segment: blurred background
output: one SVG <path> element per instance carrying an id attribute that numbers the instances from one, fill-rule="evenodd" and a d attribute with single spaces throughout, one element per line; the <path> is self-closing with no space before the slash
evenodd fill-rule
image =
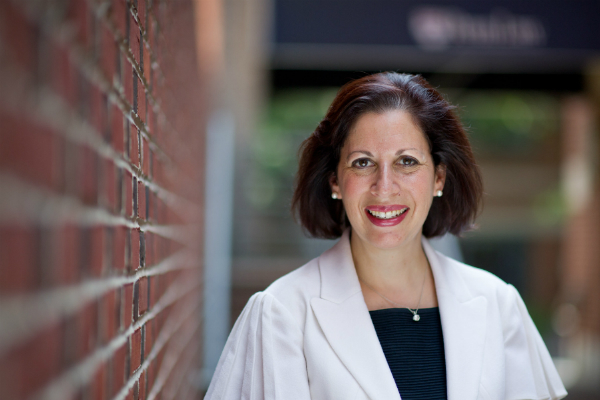
<path id="1" fill-rule="evenodd" d="M 421 74 L 457 107 L 484 175 L 485 206 L 474 231 L 435 243 L 441 251 L 500 276 L 519 290 L 552 355 L 571 399 L 600 399 L 600 175 L 598 127 L 600 104 L 600 2 L 594 0 L 562 1 L 557 0 L 423 1 L 393 0 L 8 0 L 0 2 L 0 391 L 2 399 L 199 399 L 206 389 L 232 325 L 250 296 L 333 245 L 333 241 L 307 239 L 289 211 L 299 146 L 316 127 L 341 84 L 367 74 L 388 70 Z"/>

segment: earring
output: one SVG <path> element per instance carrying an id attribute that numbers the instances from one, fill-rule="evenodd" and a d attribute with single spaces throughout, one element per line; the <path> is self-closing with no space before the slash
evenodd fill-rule
<path id="1" fill-rule="evenodd" d="M 333 192 L 331 195 L 332 199 L 334 199 L 334 200 L 338 199 L 338 197 L 337 193 Z"/>
<path id="2" fill-rule="evenodd" d="M 438 190 L 436 193 L 437 198 L 438 197 L 442 197 L 443 193 L 443 192 L 442 190 Z"/>

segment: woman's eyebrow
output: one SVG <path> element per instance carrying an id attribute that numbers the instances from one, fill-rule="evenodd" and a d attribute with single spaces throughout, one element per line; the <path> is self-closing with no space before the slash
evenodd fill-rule
<path id="1" fill-rule="evenodd" d="M 348 160 L 352 154 L 357 153 L 361 153 L 371 157 L 373 157 L 373 154 L 368 151 L 364 150 L 355 150 L 357 151 L 353 151 L 348 154 L 347 159 Z"/>
<path id="2" fill-rule="evenodd" d="M 410 150 L 414 150 L 418 152 L 420 152 L 420 150 L 416 148 L 412 147 L 414 148 L 407 148 L 398 150 L 395 154 L 396 156 L 400 155 L 406 151 Z"/>
<path id="3" fill-rule="evenodd" d="M 416 148 L 405 148 L 407 149 L 402 149 L 398 151 L 397 151 L 395 155 L 398 156 L 402 154 L 407 151 L 411 150 L 417 152 L 422 159 L 425 159 L 426 157 L 425 155 L 420 149 Z"/>
<path id="4" fill-rule="evenodd" d="M 370 157 L 374 157 L 372 153 L 368 151 L 364 150 L 357 150 L 350 152 L 347 157 L 347 160 L 349 160 L 352 154 L 357 153 L 365 154 L 366 155 Z M 423 155 L 421 151 L 417 148 L 412 147 L 414 148 L 406 148 L 398 150 L 395 154 L 395 156 L 398 156 L 402 154 L 407 151 L 412 150 L 416 151 Z"/>

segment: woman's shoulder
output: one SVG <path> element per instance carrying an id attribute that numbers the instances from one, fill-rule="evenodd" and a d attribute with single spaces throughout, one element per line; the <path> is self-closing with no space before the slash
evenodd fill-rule
<path id="1" fill-rule="evenodd" d="M 320 275 L 317 257 L 302 266 L 279 278 L 270 285 L 262 292 L 260 292 L 255 295 L 262 299 L 269 298 L 279 306 L 275 310 L 284 310 L 288 317 L 292 318 L 296 324 L 303 330 L 306 313 L 310 305 L 310 300 L 314 297 L 318 297 L 320 293 Z"/>
<path id="2" fill-rule="evenodd" d="M 440 261 L 444 266 L 444 271 L 448 280 L 454 281 L 458 281 L 468 289 L 472 296 L 483 296 L 487 297 L 492 296 L 504 298 L 512 296 L 514 288 L 509 284 L 494 274 L 482 268 L 474 266 L 461 262 L 437 252 Z"/>

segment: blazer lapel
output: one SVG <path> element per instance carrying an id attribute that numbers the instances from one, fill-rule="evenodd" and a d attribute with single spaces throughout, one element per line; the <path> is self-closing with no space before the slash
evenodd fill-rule
<path id="1" fill-rule="evenodd" d="M 352 259 L 347 229 L 338 243 L 319 258 L 319 265 L 321 276 L 321 297 L 311 299 L 311 307 L 329 343 L 342 362 L 371 399 L 401 399 L 396 385 L 382 350 L 363 297 Z M 433 272 L 441 318 L 445 351 L 448 400 L 458 400 L 477 399 L 482 368 L 486 328 L 487 300 L 482 296 L 473 297 L 460 272 L 465 266 L 434 251 L 427 240 L 423 238 L 423 247 Z"/>
<path id="2" fill-rule="evenodd" d="M 487 299 L 482 296 L 473 297 L 460 274 L 463 265 L 434 251 L 428 242 L 424 238 L 423 246 L 433 272 L 440 311 L 444 342 L 446 366 L 448 400 L 454 400 L 477 399 L 482 368 L 486 329 Z"/>
<path id="3" fill-rule="evenodd" d="M 395 399 L 400 400 L 398 390 L 382 350 L 363 297 L 352 259 L 347 230 L 335 246 L 320 257 L 319 264 L 321 275 L 321 298 L 312 298 L 311 306 L 318 321 L 330 345 L 344 365 L 371 399 Z"/>

